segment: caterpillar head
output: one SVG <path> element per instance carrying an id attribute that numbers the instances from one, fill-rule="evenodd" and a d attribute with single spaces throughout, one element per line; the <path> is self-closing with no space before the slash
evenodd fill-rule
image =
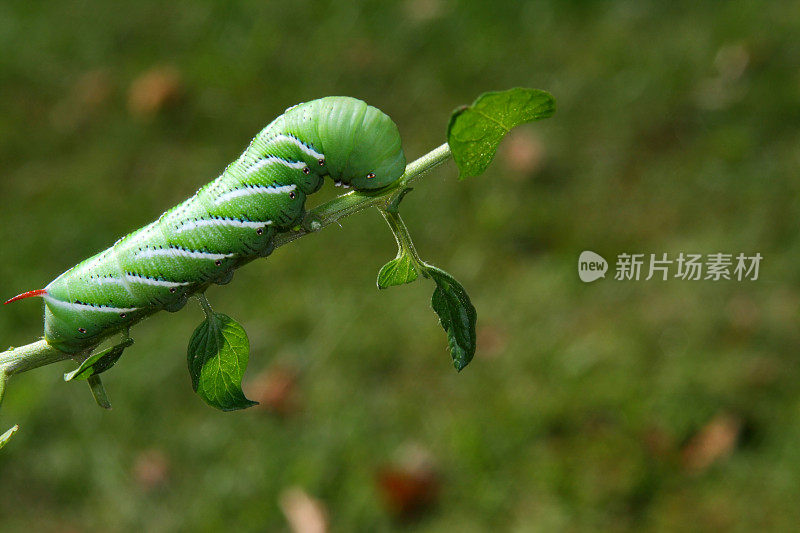
<path id="1" fill-rule="evenodd" d="M 403 174 L 406 162 L 397 126 L 386 114 L 358 99 L 347 97 L 326 97 L 293 108 L 286 113 L 287 126 L 291 129 L 297 128 L 299 134 L 304 135 L 324 152 L 324 165 L 327 173 L 336 181 L 359 190 L 379 189 L 393 183 Z"/>
<path id="2" fill-rule="evenodd" d="M 378 109 L 362 103 L 365 109 L 361 122 L 354 118 L 349 133 L 352 140 L 351 150 L 345 155 L 343 149 L 347 146 L 342 146 L 341 155 L 335 149 L 333 153 L 339 156 L 329 163 L 328 168 L 332 177 L 336 178 L 335 172 L 343 182 L 358 190 L 378 189 L 391 184 L 399 178 L 405 171 L 406 162 L 398 129 L 394 122 L 385 114 Z M 345 133 L 344 140 L 349 137 Z"/>

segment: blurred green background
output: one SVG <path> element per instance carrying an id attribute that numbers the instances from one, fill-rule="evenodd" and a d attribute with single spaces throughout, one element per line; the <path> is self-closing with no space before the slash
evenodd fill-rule
<path id="1" fill-rule="evenodd" d="M 12 1 L 0 3 L 0 297 L 38 287 L 196 191 L 242 151 L 253 134 L 292 104 L 326 95 L 358 96 L 388 113 L 398 123 L 409 160 L 442 143 L 451 110 L 485 91 L 523 85 L 550 90 L 559 102 L 555 117 L 514 132 L 485 176 L 459 183 L 452 163 L 423 179 L 402 206 L 421 256 L 453 273 L 467 288 L 479 313 L 478 355 L 461 375 L 453 370 L 442 331 L 427 303 L 433 286 L 427 281 L 379 292 L 375 287 L 376 270 L 396 253 L 393 239 L 377 213 L 364 212 L 244 268 L 229 286 L 208 291 L 212 305 L 244 323 L 253 346 L 244 389 L 263 406 L 237 413 L 217 413 L 192 393 L 185 361 L 186 343 L 203 314 L 196 305 L 146 321 L 134 330 L 135 344 L 104 379 L 115 409 L 97 409 L 85 385 L 60 380 L 70 364 L 54 365 L 13 378 L 0 415 L 0 431 L 18 422 L 23 428 L 0 454 L 0 528 L 4 531 L 282 531 L 294 520 L 313 520 L 324 508 L 330 530 L 507 531 L 793 529 L 800 519 L 800 412 L 798 307 L 800 303 L 798 168 L 800 161 L 800 2 L 555 2 L 418 0 L 396 2 Z M 762 253 L 759 281 L 578 281 L 577 256 L 588 248 L 612 260 L 620 253 Z M 1 309 L 0 342 L 19 346 L 41 335 L 41 307 L 30 300 Z M 309 205 L 332 195 L 330 184 Z"/>

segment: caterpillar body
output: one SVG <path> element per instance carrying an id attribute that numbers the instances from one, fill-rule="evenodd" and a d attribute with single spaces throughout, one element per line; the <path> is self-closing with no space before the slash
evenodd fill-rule
<path id="1" fill-rule="evenodd" d="M 190 296 L 211 283 L 226 284 L 236 268 L 256 258 L 271 254 L 274 236 L 299 224 L 305 215 L 305 198 L 319 189 L 326 174 L 339 184 L 359 190 L 376 189 L 389 185 L 403 174 L 406 162 L 397 126 L 386 114 L 360 100 L 348 97 L 328 97 L 293 106 L 262 130 L 243 153 L 215 179 L 179 205 L 165 212 L 154 222 L 120 239 L 111 247 L 64 272 L 43 289 L 27 292 L 10 299 L 7 303 L 32 296 L 42 296 L 45 304 L 45 340 L 63 352 L 75 353 L 91 348 L 105 337 L 161 310 L 176 311 L 182 308 Z"/>

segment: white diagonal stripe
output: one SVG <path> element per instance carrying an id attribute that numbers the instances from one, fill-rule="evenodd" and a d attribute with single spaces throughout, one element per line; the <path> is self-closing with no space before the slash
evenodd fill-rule
<path id="1" fill-rule="evenodd" d="M 177 282 L 157 279 L 130 273 L 126 273 L 125 277 L 129 282 L 167 288 L 174 288 L 191 285 L 194 283 L 192 282 Z"/>
<path id="2" fill-rule="evenodd" d="M 301 170 L 307 166 L 305 162 L 291 162 L 275 156 L 268 156 L 258 161 L 245 169 L 245 174 L 251 174 L 270 164 L 275 163 L 294 169 Z"/>
<path id="3" fill-rule="evenodd" d="M 231 190 L 219 196 L 215 200 L 215 204 L 220 204 L 228 201 L 234 198 L 259 194 L 276 194 L 287 193 L 293 191 L 297 188 L 296 184 L 290 184 L 292 185 L 276 186 L 249 186 Z"/>
<path id="4" fill-rule="evenodd" d="M 164 257 L 183 257 L 196 259 L 219 260 L 232 257 L 236 254 L 223 254 L 188 250 L 172 247 L 174 248 L 145 249 L 134 253 L 139 258 Z"/>
<path id="5" fill-rule="evenodd" d="M 277 141 L 288 141 L 296 146 L 306 154 L 317 159 L 324 159 L 324 155 L 316 151 L 311 147 L 292 135 L 280 134 L 271 140 L 267 145 L 268 146 Z"/>
<path id="6" fill-rule="evenodd" d="M 179 233 L 192 230 L 202 226 L 229 226 L 245 228 L 251 228 L 258 229 L 272 224 L 272 221 L 245 221 L 237 219 L 225 218 L 219 218 L 215 219 L 204 219 L 188 221 L 183 224 L 176 227 L 176 233 Z"/>
<path id="7" fill-rule="evenodd" d="M 138 310 L 138 308 L 121 308 L 102 305 L 93 305 L 78 303 L 65 302 L 52 297 L 53 296 L 45 296 L 44 298 L 47 304 L 75 311 L 88 311 L 110 313 L 130 313 Z"/>

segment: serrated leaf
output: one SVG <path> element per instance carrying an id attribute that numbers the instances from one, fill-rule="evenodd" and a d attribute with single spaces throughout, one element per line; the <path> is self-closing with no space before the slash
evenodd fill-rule
<path id="1" fill-rule="evenodd" d="M 121 356 L 125 349 L 133 344 L 133 339 L 127 339 L 121 343 L 92 355 L 83 361 L 75 370 L 64 374 L 64 381 L 80 380 L 84 380 L 94 375 L 101 374 L 114 366 Z"/>
<path id="2" fill-rule="evenodd" d="M 400 255 L 387 263 L 380 269 L 377 280 L 378 289 L 384 289 L 392 286 L 396 286 L 416 281 L 418 274 L 411 257 L 405 253 L 400 253 Z"/>
<path id="3" fill-rule="evenodd" d="M 457 109 L 452 115 L 448 126 L 447 139 L 455 161 L 459 169 L 460 179 L 482 174 L 494 158 L 498 145 L 506 134 L 518 125 L 552 116 L 555 111 L 555 101 L 551 94 L 542 90 L 523 88 L 515 88 L 510 90 L 495 92 L 487 92 L 478 97 L 472 105 Z"/>
<path id="4" fill-rule="evenodd" d="M 439 317 L 440 323 L 447 334 L 449 347 L 455 368 L 460 371 L 467 366 L 474 356 L 476 348 L 476 325 L 477 313 L 462 285 L 448 273 L 431 265 L 426 265 L 430 274 L 437 286 L 432 296 L 431 305 Z"/>
<path id="5" fill-rule="evenodd" d="M 19 430 L 19 425 L 14 425 L 14 426 L 1 435 L 0 436 L 0 449 L 2 449 L 8 442 L 11 438 L 15 432 Z"/>
<path id="6" fill-rule="evenodd" d="M 249 340 L 243 328 L 238 322 L 223 314 L 211 312 L 194 332 L 190 341 L 187 353 L 187 361 L 194 391 L 208 404 L 223 411 L 228 411 L 247 408 L 258 404 L 246 398 L 241 387 L 242 378 L 249 360 Z"/>

